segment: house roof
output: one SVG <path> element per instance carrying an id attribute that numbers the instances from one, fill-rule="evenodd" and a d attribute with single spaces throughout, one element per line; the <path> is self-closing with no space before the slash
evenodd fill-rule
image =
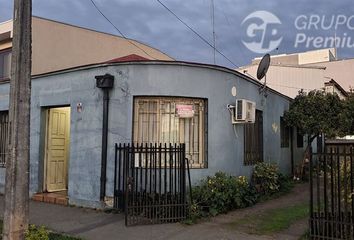
<path id="1" fill-rule="evenodd" d="M 133 54 L 119 58 L 100 63 L 83 65 L 83 66 L 76 67 L 55 71 L 44 73 L 42 74 L 32 75 L 32 79 L 34 79 L 46 76 L 55 75 L 63 73 L 71 72 L 102 67 L 108 66 L 125 65 L 167 65 L 165 66 L 172 65 L 185 66 L 205 68 L 212 69 L 219 71 L 228 73 L 233 74 L 247 81 L 260 87 L 264 85 L 258 81 L 238 71 L 222 66 L 215 65 L 202 63 L 191 62 L 181 61 L 159 60 L 150 60 L 152 59 L 143 60 L 141 56 Z M 267 90 L 279 96 L 288 100 L 288 101 L 292 101 L 293 99 L 272 88 L 266 86 Z M 130 62 L 129 59 L 134 59 Z"/>
<path id="2" fill-rule="evenodd" d="M 107 63 L 115 63 L 128 62 L 142 61 L 146 61 L 150 60 L 146 58 L 139 55 L 133 54 L 131 54 L 129 55 L 117 58 L 115 58 L 111 60 L 104 62 Z"/>

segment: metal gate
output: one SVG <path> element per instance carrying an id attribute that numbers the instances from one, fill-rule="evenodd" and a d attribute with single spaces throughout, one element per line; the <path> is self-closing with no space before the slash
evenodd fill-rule
<path id="1" fill-rule="evenodd" d="M 151 224 L 168 223 L 180 221 L 186 219 L 188 207 L 186 185 L 186 177 L 188 177 L 190 188 L 190 181 L 188 160 L 185 157 L 185 145 L 157 144 L 116 144 L 115 149 L 115 167 L 114 190 L 114 207 L 124 211 L 125 213 L 125 225 Z"/>
<path id="2" fill-rule="evenodd" d="M 313 154 L 310 163 L 310 235 L 311 239 L 354 239 L 354 203 L 353 199 L 354 195 L 354 155 L 352 146 L 348 147 L 330 147 L 326 148 L 325 153 L 317 154 Z"/>

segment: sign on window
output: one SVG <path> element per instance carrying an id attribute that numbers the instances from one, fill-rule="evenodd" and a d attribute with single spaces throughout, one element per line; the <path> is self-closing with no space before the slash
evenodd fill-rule
<path id="1" fill-rule="evenodd" d="M 193 110 L 193 105 L 183 105 L 177 104 L 176 107 L 176 113 L 179 118 L 193 118 L 195 113 L 194 108 Z"/>

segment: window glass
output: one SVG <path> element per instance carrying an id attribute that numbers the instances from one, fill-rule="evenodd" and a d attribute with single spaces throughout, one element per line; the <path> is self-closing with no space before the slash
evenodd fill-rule
<path id="1" fill-rule="evenodd" d="M 153 144 L 158 143 L 175 144 L 184 143 L 186 148 L 186 156 L 189 160 L 191 167 L 196 168 L 203 168 L 207 167 L 206 154 L 206 116 L 206 100 L 202 99 L 181 98 L 173 97 L 134 97 L 134 122 L 133 135 L 134 143 L 143 144 Z"/>

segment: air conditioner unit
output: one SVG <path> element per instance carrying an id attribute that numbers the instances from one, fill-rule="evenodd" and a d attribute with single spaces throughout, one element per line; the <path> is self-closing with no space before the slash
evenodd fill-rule
<path id="1" fill-rule="evenodd" d="M 250 101 L 245 99 L 237 99 L 236 102 L 235 109 L 234 107 L 233 123 L 254 123 L 255 121 L 255 116 L 256 106 L 255 102 Z"/>

